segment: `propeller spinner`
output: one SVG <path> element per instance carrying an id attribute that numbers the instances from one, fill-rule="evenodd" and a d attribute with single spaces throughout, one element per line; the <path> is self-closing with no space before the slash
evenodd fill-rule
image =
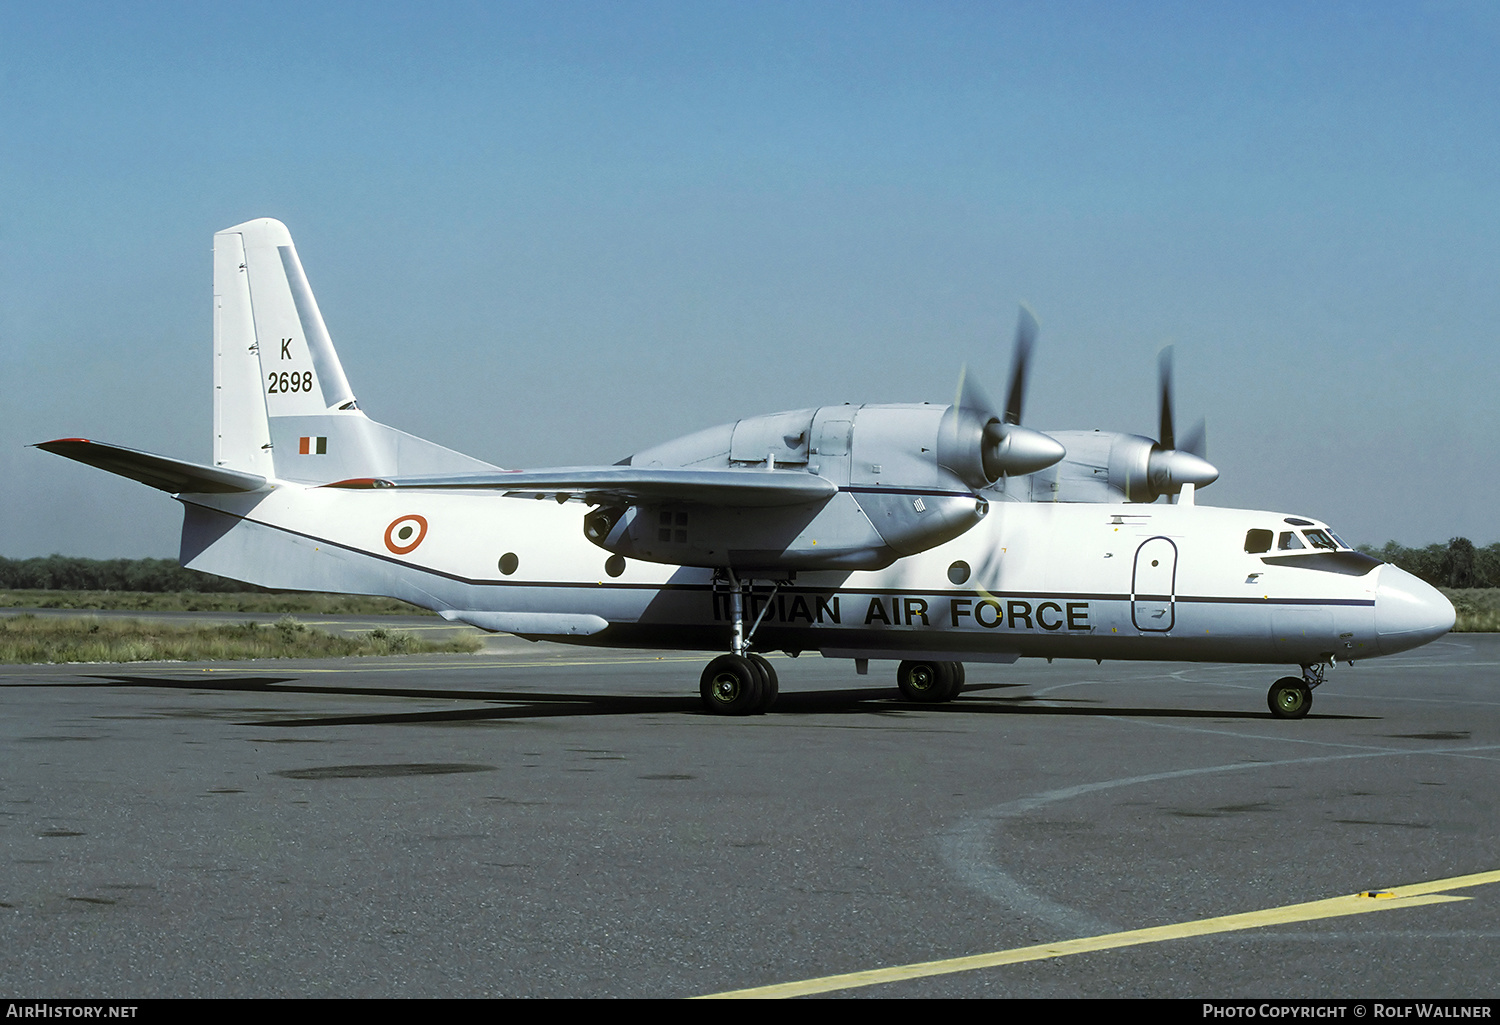
<path id="1" fill-rule="evenodd" d="M 946 411 L 939 437 L 939 462 L 972 487 L 984 489 L 1003 477 L 1030 474 L 1060 461 L 1067 451 L 1052 437 L 1020 425 L 1028 367 L 1038 328 L 1035 318 L 1023 306 L 1017 326 L 1010 383 L 1004 410 L 997 410 L 967 367 L 961 371 L 955 403 Z"/>

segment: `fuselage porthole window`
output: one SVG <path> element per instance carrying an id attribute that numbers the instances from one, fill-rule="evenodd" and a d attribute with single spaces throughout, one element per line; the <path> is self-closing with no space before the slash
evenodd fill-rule
<path id="1" fill-rule="evenodd" d="M 1258 554 L 1270 551 L 1274 535 L 1271 530 L 1261 529 L 1252 529 L 1247 532 L 1245 543 L 1245 553 L 1250 554 Z"/>

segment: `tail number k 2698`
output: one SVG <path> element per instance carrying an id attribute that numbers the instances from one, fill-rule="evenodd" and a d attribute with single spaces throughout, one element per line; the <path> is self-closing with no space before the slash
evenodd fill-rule
<path id="1" fill-rule="evenodd" d="M 313 383 L 311 370 L 301 372 L 273 372 L 268 375 L 268 394 L 304 392 L 311 392 Z"/>

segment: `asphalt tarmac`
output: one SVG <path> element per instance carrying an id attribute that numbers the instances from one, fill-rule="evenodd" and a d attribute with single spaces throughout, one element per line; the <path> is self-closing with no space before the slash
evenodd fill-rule
<path id="1" fill-rule="evenodd" d="M 736 720 L 703 714 L 695 691 L 704 656 L 591 650 L 502 639 L 478 655 L 297 662 L 0 667 L 0 990 L 13 997 L 688 997 L 986 954 L 970 962 L 775 991 L 885 997 L 935 996 L 1314 998 L 1497 997 L 1500 980 L 1500 636 L 1452 635 L 1414 653 L 1333 669 L 1304 721 L 1272 720 L 1264 696 L 1279 667 L 1023 661 L 1012 666 L 969 665 L 966 692 L 945 707 L 903 703 L 888 662 L 858 678 L 849 662 L 776 658 L 783 698 L 770 714 Z M 1378 889 L 1395 896 L 1354 898 L 1287 913 L 1275 909 Z"/>

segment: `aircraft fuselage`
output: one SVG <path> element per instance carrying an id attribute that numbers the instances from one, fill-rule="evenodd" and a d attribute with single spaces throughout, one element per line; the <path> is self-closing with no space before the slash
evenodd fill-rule
<path id="1" fill-rule="evenodd" d="M 797 572 L 778 582 L 758 575 L 743 608 L 756 650 L 821 651 L 828 656 L 1007 661 L 1023 657 L 1306 663 L 1362 659 L 1417 647 L 1452 627 L 1451 608 L 1438 592 L 1406 573 L 1349 551 L 1246 552 L 1250 531 L 1295 532 L 1283 514 L 1200 506 L 1000 503 L 982 521 L 958 538 L 878 570 Z M 723 651 L 730 629 L 729 583 L 714 571 L 613 557 L 583 537 L 584 504 L 461 492 L 411 493 L 287 485 L 261 495 L 191 496 L 184 536 L 183 564 L 211 572 L 228 567 L 244 578 L 247 551 L 254 551 L 252 582 L 275 588 L 331 589 L 392 596 L 489 629 L 596 644 Z"/>

